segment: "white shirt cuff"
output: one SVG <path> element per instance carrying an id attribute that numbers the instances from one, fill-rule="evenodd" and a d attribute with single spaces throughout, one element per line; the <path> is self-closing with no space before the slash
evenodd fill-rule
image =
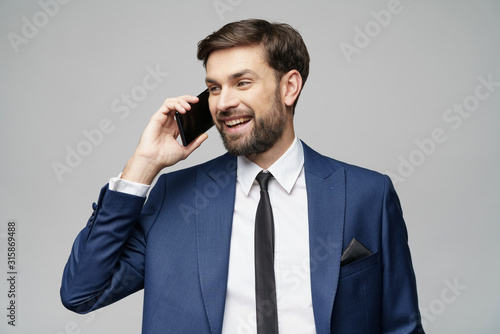
<path id="1" fill-rule="evenodd" d="M 143 184 L 121 179 L 121 172 L 118 177 L 114 177 L 109 180 L 109 188 L 110 190 L 124 193 L 141 197 L 146 197 L 148 191 L 150 187 L 150 185 Z"/>

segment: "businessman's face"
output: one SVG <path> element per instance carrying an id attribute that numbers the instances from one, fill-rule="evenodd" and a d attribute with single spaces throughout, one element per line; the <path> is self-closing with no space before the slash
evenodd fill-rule
<path id="1" fill-rule="evenodd" d="M 264 57 L 263 51 L 260 46 L 245 46 L 215 51 L 210 54 L 206 65 L 207 73 L 206 83 L 210 91 L 209 103 L 212 116 L 224 142 L 226 148 L 232 155 L 247 155 L 258 154 L 268 151 L 282 136 L 283 132 L 288 125 L 286 110 L 280 94 L 279 83 L 274 70 L 268 64 Z"/>

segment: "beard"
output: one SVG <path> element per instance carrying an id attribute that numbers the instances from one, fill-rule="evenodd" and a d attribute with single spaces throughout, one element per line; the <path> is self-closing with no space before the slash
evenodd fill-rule
<path id="1" fill-rule="evenodd" d="M 272 105 L 268 111 L 262 116 L 258 118 L 255 117 L 255 112 L 250 108 L 245 109 L 242 114 L 251 116 L 254 123 L 251 133 L 245 137 L 241 134 L 232 134 L 224 132 L 223 125 L 217 127 L 223 141 L 224 146 L 229 153 L 236 156 L 240 155 L 244 156 L 263 153 L 269 150 L 281 137 L 286 125 L 286 110 L 282 102 L 279 92 L 279 87 L 277 87 Z M 233 113 L 236 114 L 242 112 L 235 109 L 220 112 L 220 115 L 229 116 Z"/>

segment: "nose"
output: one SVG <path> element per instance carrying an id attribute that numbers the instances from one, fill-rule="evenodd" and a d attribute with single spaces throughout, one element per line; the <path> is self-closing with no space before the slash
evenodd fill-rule
<path id="1" fill-rule="evenodd" d="M 217 103 L 217 110 L 220 111 L 225 111 L 229 109 L 235 108 L 239 105 L 239 101 L 233 91 L 229 88 L 222 88 L 220 92 Z"/>

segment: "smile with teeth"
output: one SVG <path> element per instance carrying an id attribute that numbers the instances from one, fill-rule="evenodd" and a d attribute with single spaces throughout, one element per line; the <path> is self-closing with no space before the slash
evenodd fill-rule
<path id="1" fill-rule="evenodd" d="M 227 124 L 225 125 L 231 128 L 245 123 L 251 120 L 251 117 L 242 117 L 242 118 L 226 121 L 223 123 Z"/>

